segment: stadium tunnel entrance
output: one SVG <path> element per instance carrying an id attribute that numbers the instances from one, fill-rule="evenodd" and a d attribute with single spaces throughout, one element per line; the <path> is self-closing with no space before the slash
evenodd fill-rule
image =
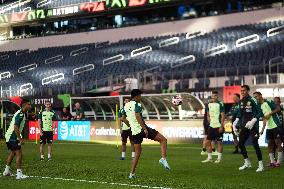
<path id="1" fill-rule="evenodd" d="M 204 108 L 204 103 L 198 98 L 188 93 L 173 93 L 169 94 L 146 94 L 142 95 L 142 99 L 141 103 L 143 108 L 143 115 L 146 120 L 183 120 L 203 118 Z M 117 111 L 123 107 L 123 102 L 125 98 L 131 98 L 127 95 L 119 95 L 121 96 L 87 97 L 70 97 L 70 106 L 71 114 L 75 115 L 74 103 L 78 102 L 80 103 L 85 112 L 86 118 L 89 120 L 115 120 Z M 172 99 L 175 95 L 179 95 L 182 97 L 183 101 L 182 105 L 176 106 L 172 104 Z"/>

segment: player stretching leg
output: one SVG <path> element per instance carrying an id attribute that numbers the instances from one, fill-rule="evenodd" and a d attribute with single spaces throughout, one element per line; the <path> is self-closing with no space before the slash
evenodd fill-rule
<path id="1" fill-rule="evenodd" d="M 166 159 L 167 149 L 167 140 L 164 136 L 154 129 L 151 128 L 146 125 L 142 117 L 142 106 L 140 102 L 141 101 L 141 97 L 142 91 L 138 89 L 133 89 L 131 92 L 131 96 L 132 100 L 125 105 L 124 109 L 131 128 L 131 129 L 133 140 L 135 151 L 135 157 L 133 161 L 132 160 L 131 172 L 129 176 L 130 179 L 135 178 L 135 171 L 142 151 L 141 144 L 143 142 L 143 138 L 146 138 L 159 142 L 161 147 L 161 158 L 159 161 L 160 164 L 164 166 L 164 168 L 169 169 L 170 169 L 169 165 Z"/>

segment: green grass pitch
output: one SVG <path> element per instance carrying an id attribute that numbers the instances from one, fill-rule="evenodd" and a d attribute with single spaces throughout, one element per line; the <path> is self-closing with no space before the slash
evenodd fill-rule
<path id="1" fill-rule="evenodd" d="M 142 155 L 138 166 L 137 173 L 138 178 L 134 180 L 129 180 L 128 178 L 130 167 L 130 151 L 127 152 L 127 159 L 123 161 L 119 160 L 120 154 L 120 150 L 113 145 L 88 143 L 79 143 L 55 142 L 54 147 L 54 160 L 50 162 L 45 161 L 43 162 L 39 161 L 39 145 L 27 141 L 23 147 L 24 160 L 23 161 L 23 173 L 37 177 L 18 181 L 13 177 L 0 177 L 0 188 L 3 189 L 74 189 L 97 188 L 101 189 L 126 188 L 190 188 L 206 189 L 235 188 L 241 189 L 250 188 L 266 189 L 268 188 L 279 189 L 284 188 L 284 172 L 283 167 L 277 168 L 266 168 L 265 172 L 260 173 L 256 173 L 257 163 L 255 153 L 251 147 L 248 148 L 249 154 L 253 164 L 253 168 L 242 172 L 238 171 L 238 167 L 243 163 L 241 155 L 232 155 L 233 146 L 229 145 L 225 145 L 222 163 L 217 165 L 213 163 L 205 164 L 200 163 L 208 156 L 200 156 L 200 145 L 196 144 L 190 144 L 168 145 L 168 161 L 171 167 L 170 171 L 165 170 L 158 162 L 160 155 L 160 150 L 158 145 L 144 145 Z M 3 142 L 0 146 L 1 172 L 1 176 L 4 169 L 7 152 L 6 146 Z M 262 151 L 266 165 L 268 159 L 267 150 L 264 147 Z M 15 170 L 15 160 L 12 165 L 13 170 Z"/>

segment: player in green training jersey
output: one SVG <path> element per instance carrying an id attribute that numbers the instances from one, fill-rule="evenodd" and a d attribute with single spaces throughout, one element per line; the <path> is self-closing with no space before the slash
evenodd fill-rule
<path id="1" fill-rule="evenodd" d="M 57 119 L 55 112 L 52 110 L 52 106 L 50 102 L 48 100 L 45 104 L 45 110 L 41 111 L 38 116 L 38 125 L 40 132 L 40 160 L 43 161 L 44 159 L 44 147 L 47 142 L 48 144 L 48 161 L 52 160 L 52 147 L 54 130 L 56 126 L 54 121 Z"/>
<path id="2" fill-rule="evenodd" d="M 283 154 L 281 144 L 281 136 L 280 127 L 281 127 L 279 118 L 278 117 L 277 112 L 279 111 L 279 107 L 276 107 L 275 103 L 273 101 L 269 100 L 263 98 L 261 93 L 259 92 L 255 92 L 254 95 L 257 100 L 261 106 L 262 111 L 264 116 L 263 125 L 262 129 L 260 133 L 262 135 L 264 131 L 265 127 L 267 127 L 266 135 L 268 142 L 268 147 L 270 162 L 270 167 L 279 167 L 281 162 L 282 162 L 282 158 Z M 276 163 L 275 161 L 273 151 L 274 144 L 276 144 L 278 153 L 278 158 Z"/>
<path id="3" fill-rule="evenodd" d="M 130 126 L 126 118 L 124 107 L 119 110 L 118 114 L 120 129 L 121 136 L 122 142 L 121 151 L 122 149 L 122 154 L 120 158 L 120 160 L 125 160 L 126 149 L 127 139 L 129 138 L 131 144 L 131 148 L 132 154 L 131 153 L 132 159 L 136 156 L 135 155 L 134 146 Z M 128 103 L 130 100 L 129 98 L 125 98 L 124 100 L 124 104 Z"/>
<path id="4" fill-rule="evenodd" d="M 203 163 L 212 162 L 212 148 L 210 148 L 211 144 L 212 141 L 217 140 L 218 146 L 218 157 L 215 163 L 220 163 L 221 161 L 223 149 L 222 141 L 223 141 L 224 121 L 225 117 L 224 108 L 224 104 L 218 100 L 218 92 L 213 90 L 212 95 L 212 99 L 210 103 L 208 105 L 208 119 L 210 124 L 209 125 L 206 145 L 208 152 L 208 158 L 205 160 L 201 162 Z"/>
<path id="5" fill-rule="evenodd" d="M 148 127 L 143 119 L 142 115 L 142 111 L 141 98 L 142 91 L 138 89 L 133 89 L 131 92 L 131 96 L 132 100 L 125 105 L 124 108 L 125 113 L 127 117 L 127 119 L 130 125 L 132 134 L 135 151 L 135 157 L 133 161 L 132 160 L 131 172 L 129 176 L 130 179 L 135 178 L 135 170 L 142 151 L 141 144 L 143 142 L 143 138 L 146 138 L 159 142 L 161 146 L 161 154 L 162 158 L 158 162 L 166 168 L 166 169 L 170 169 L 170 168 L 166 159 L 167 149 L 167 140 L 164 136 L 154 129 Z"/>
<path id="6" fill-rule="evenodd" d="M 16 164 L 17 172 L 16 179 L 25 179 L 29 177 L 23 174 L 21 169 L 22 163 L 22 151 L 21 146 L 24 142 L 21 134 L 26 124 L 27 118 L 27 112 L 31 109 L 31 105 L 29 101 L 30 100 L 23 99 L 21 103 L 21 109 L 16 112 L 13 117 L 9 127 L 5 135 L 6 142 L 8 149 L 9 151 L 10 149 L 10 153 L 8 156 L 6 165 L 5 169 L 3 173 L 3 176 L 13 176 L 13 175 L 10 168 L 12 162 L 15 156 L 16 156 Z"/>

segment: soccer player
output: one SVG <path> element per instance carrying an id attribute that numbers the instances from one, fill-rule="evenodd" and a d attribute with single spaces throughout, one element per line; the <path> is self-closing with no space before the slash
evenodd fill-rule
<path id="1" fill-rule="evenodd" d="M 207 103 L 205 106 L 205 112 L 203 122 L 204 132 L 203 145 L 201 153 L 201 155 L 207 155 L 206 146 L 207 137 L 208 133 L 208 129 L 210 122 L 209 124 L 208 117 L 208 105 Z M 212 155 L 218 155 L 216 151 L 215 150 L 215 141 L 212 141 L 211 144 L 210 148 L 212 148 Z M 209 100 L 208 104 L 209 102 L 210 102 Z"/>
<path id="2" fill-rule="evenodd" d="M 280 121 L 280 126 L 281 124 L 280 128 L 282 141 L 283 145 L 283 150 L 281 151 L 284 151 L 284 113 L 283 115 L 284 111 L 282 105 L 281 107 L 281 102 L 280 97 L 275 97 L 274 100 L 275 105 L 278 107 L 279 107 L 279 111 L 277 113 L 278 117 Z"/>
<path id="3" fill-rule="evenodd" d="M 127 139 L 129 138 L 131 144 L 132 158 L 133 160 L 135 156 L 134 145 L 132 140 L 132 135 L 129 123 L 126 118 L 125 114 L 124 107 L 123 108 L 119 110 L 118 114 L 119 120 L 119 124 L 121 127 L 120 129 L 122 141 L 122 145 L 121 150 L 122 150 L 122 154 L 120 158 L 120 160 L 125 160 L 126 149 Z M 129 102 L 131 100 L 127 98 L 125 98 L 124 103 L 125 104 Z"/>
<path id="4" fill-rule="evenodd" d="M 51 161 L 52 159 L 52 147 L 54 130 L 56 126 L 54 121 L 57 119 L 56 116 L 55 112 L 52 110 L 52 106 L 50 102 L 48 101 L 46 101 L 45 106 L 45 110 L 39 113 L 38 118 L 38 125 L 40 132 L 40 160 L 43 161 L 44 159 L 44 147 L 47 142 L 48 144 L 48 161 Z"/>
<path id="5" fill-rule="evenodd" d="M 223 140 L 224 122 L 225 117 L 224 108 L 224 104 L 218 100 L 218 92 L 213 90 L 212 95 L 212 99 L 210 103 L 208 105 L 208 119 L 210 124 L 208 130 L 207 141 L 206 145 L 208 152 L 208 158 L 205 160 L 201 162 L 203 163 L 212 162 L 212 148 L 210 148 L 211 144 L 211 142 L 217 140 L 218 146 L 218 157 L 216 161 L 213 163 L 220 163 L 221 161 L 223 149 L 222 140 Z"/>
<path id="6" fill-rule="evenodd" d="M 239 147 L 243 156 L 244 160 L 245 161 L 243 166 L 239 167 L 239 170 L 244 170 L 251 167 L 251 163 L 248 157 L 247 151 L 246 150 L 245 143 L 249 137 L 250 136 L 251 136 L 254 149 L 255 149 L 259 164 L 258 168 L 257 168 L 256 172 L 260 172 L 264 171 L 264 168 L 262 158 L 262 153 L 259 146 L 258 142 L 259 136 L 259 118 L 263 117 L 263 114 L 259 104 L 254 98 L 249 95 L 250 88 L 248 85 L 244 85 L 242 86 L 241 87 L 241 94 L 242 98 L 240 102 L 240 106 L 239 111 L 238 111 L 236 120 L 233 123 L 234 133 L 237 129 L 236 128 L 237 124 L 240 124 L 239 143 Z"/>
<path id="7" fill-rule="evenodd" d="M 124 110 L 125 112 L 130 125 L 132 134 L 135 152 L 135 157 L 133 161 L 132 160 L 131 172 L 129 176 L 130 180 L 136 177 L 135 175 L 135 171 L 142 151 L 141 144 L 143 142 L 143 138 L 146 138 L 159 142 L 161 147 L 161 153 L 162 157 L 159 161 L 159 163 L 165 167 L 166 169 L 170 169 L 169 165 L 166 159 L 167 147 L 167 140 L 164 136 L 154 129 L 151 128 L 146 125 L 142 116 L 142 106 L 140 102 L 141 101 L 141 97 L 142 91 L 138 89 L 133 89 L 131 92 L 131 98 L 133 99 L 124 106 Z"/>
<path id="8" fill-rule="evenodd" d="M 75 105 L 76 115 L 75 120 L 85 120 L 85 114 L 83 108 L 81 108 L 80 104 L 78 101 Z"/>
<path id="9" fill-rule="evenodd" d="M 227 116 L 228 116 L 232 123 L 236 120 L 236 117 L 239 109 L 240 95 L 237 93 L 235 93 L 233 97 L 234 104 L 232 106 Z M 233 151 L 233 154 L 238 154 L 239 152 L 238 143 L 238 139 L 236 134 L 235 133 L 234 131 L 233 133 L 232 131 L 234 141 L 235 151 Z M 233 130 L 234 129 L 232 125 L 232 130 L 233 131 Z"/>
<path id="10" fill-rule="evenodd" d="M 21 145 L 22 145 L 24 141 L 21 135 L 21 131 L 22 132 L 27 120 L 27 112 L 31 109 L 31 105 L 28 99 L 23 99 L 21 103 L 21 109 L 16 112 L 13 117 L 9 127 L 5 135 L 6 142 L 8 149 L 9 151 L 10 149 L 10 153 L 8 156 L 6 165 L 5 169 L 3 173 L 3 176 L 13 176 L 13 175 L 10 168 L 12 162 L 15 156 L 16 156 L 16 166 L 17 170 L 16 179 L 25 179 L 29 177 L 23 174 L 21 169 L 22 163 L 22 152 Z"/>
<path id="11" fill-rule="evenodd" d="M 274 102 L 263 98 L 261 93 L 260 92 L 256 92 L 253 94 L 255 94 L 257 101 L 261 104 L 261 108 L 264 115 L 264 123 L 262 129 L 260 133 L 262 135 L 267 124 L 267 130 L 266 135 L 268 142 L 268 147 L 270 162 L 270 167 L 279 167 L 282 160 L 283 153 L 282 150 L 281 144 L 280 125 L 280 121 L 277 115 L 277 111 L 278 112 L 280 108 L 276 106 Z M 277 148 L 278 154 L 277 162 L 275 162 L 273 150 L 275 143 Z"/>

